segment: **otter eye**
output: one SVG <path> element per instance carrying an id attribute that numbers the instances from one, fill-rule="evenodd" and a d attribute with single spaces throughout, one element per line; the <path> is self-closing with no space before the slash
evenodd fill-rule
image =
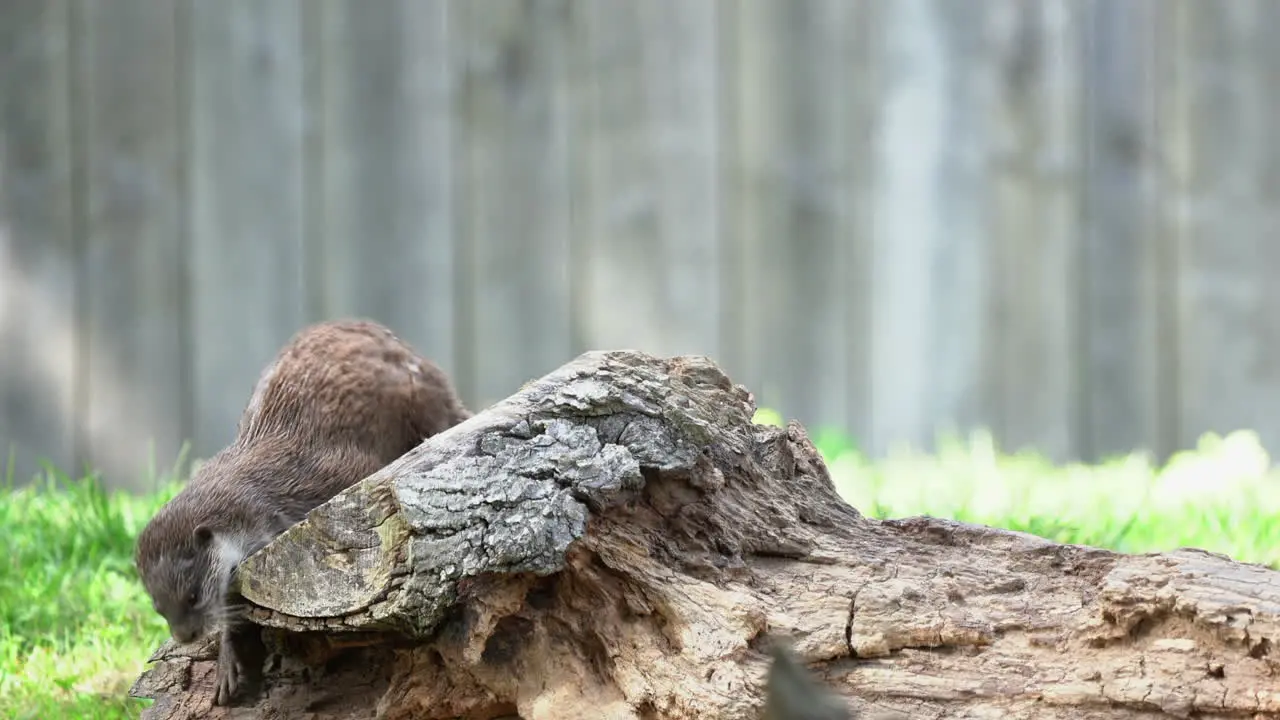
<path id="1" fill-rule="evenodd" d="M 198 600 L 198 593 L 193 591 L 188 595 L 187 602 L 189 606 L 193 607 L 197 604 Z"/>

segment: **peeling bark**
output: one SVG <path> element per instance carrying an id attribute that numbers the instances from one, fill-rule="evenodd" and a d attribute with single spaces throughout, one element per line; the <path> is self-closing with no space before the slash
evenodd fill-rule
<path id="1" fill-rule="evenodd" d="M 211 708 L 215 647 L 163 645 L 133 691 L 156 700 L 146 718 L 483 718 L 649 720 L 761 717 L 772 638 L 779 638 L 861 718 L 1280 718 L 1276 644 L 1280 639 L 1280 572 L 1195 550 L 1137 556 L 1053 543 L 1029 535 L 928 518 L 879 522 L 862 516 L 838 497 L 823 463 L 799 423 L 780 428 L 753 425 L 751 396 L 704 357 L 655 358 L 636 352 L 593 352 L 577 359 L 412 451 L 321 507 L 240 566 L 240 587 L 269 648 L 264 691 L 239 708 Z"/>

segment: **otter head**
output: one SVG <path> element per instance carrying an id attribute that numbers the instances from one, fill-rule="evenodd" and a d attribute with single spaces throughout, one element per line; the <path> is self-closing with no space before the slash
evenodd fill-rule
<path id="1" fill-rule="evenodd" d="M 136 564 L 143 583 L 152 600 L 153 609 L 166 619 L 171 636 L 180 643 L 191 643 L 225 620 L 225 599 L 235 564 L 225 557 L 224 545 L 210 526 L 201 524 L 177 537 L 165 527 L 165 518 L 157 517 L 144 531 L 139 540 Z"/>

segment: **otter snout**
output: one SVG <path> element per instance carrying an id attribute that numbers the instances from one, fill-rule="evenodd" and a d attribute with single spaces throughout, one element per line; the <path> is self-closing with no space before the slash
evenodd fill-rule
<path id="1" fill-rule="evenodd" d="M 194 624 L 179 624 L 177 625 L 170 623 L 169 627 L 171 635 L 176 641 L 182 644 L 190 643 L 196 640 L 201 635 L 202 627 Z"/>

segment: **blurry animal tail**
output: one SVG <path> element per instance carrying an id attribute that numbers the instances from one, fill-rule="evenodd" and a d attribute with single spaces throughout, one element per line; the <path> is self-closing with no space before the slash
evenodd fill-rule
<path id="1" fill-rule="evenodd" d="M 781 642 L 772 642 L 771 647 L 772 663 L 767 677 L 766 698 L 763 720 L 856 720 L 856 716 L 841 697 L 818 681 Z"/>

